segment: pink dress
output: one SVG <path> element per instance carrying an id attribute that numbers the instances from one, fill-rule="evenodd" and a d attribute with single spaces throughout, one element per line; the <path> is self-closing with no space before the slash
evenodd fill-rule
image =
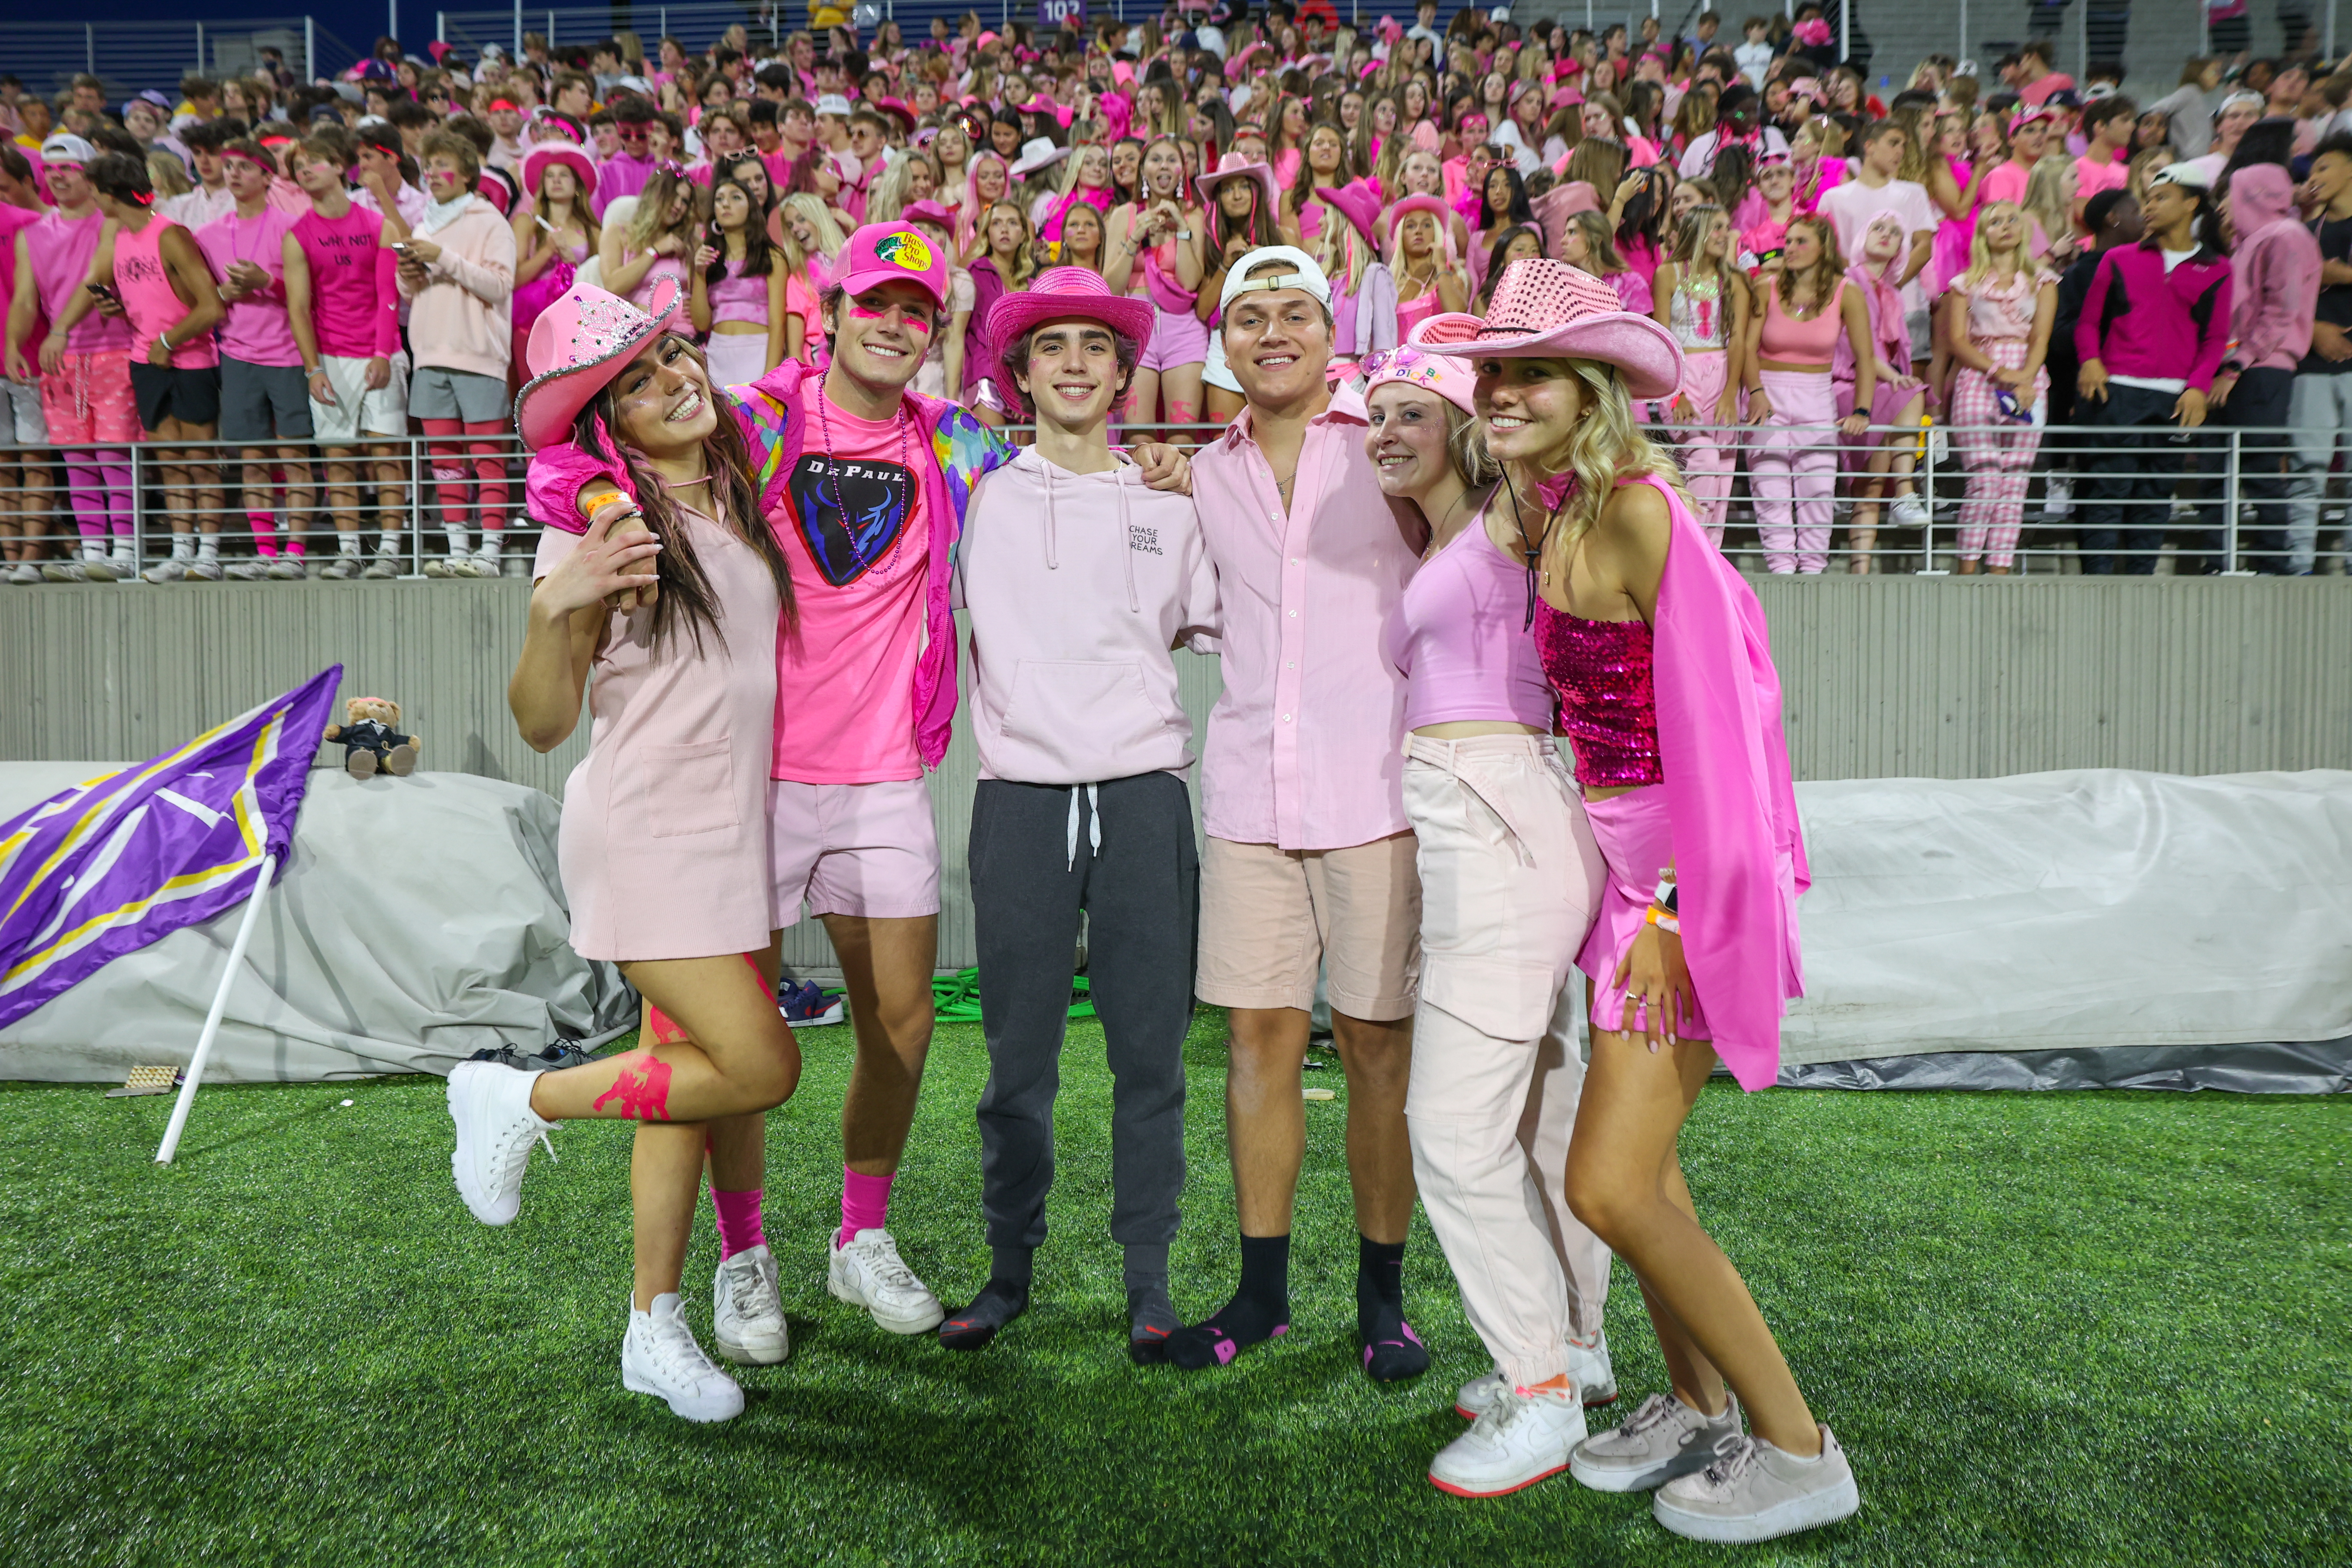
<path id="1" fill-rule="evenodd" d="M 1924 277 L 1928 294 L 1938 297 L 1947 292 L 1952 281 L 1969 269 L 1973 237 L 1974 210 L 1959 218 L 1943 217 L 1938 223 L 1932 247 L 1930 261 Z M 1965 191 L 1973 170 L 1968 161 L 1946 155 L 1949 174 L 1957 190 Z"/>
<path id="2" fill-rule="evenodd" d="M 703 627 L 699 651 L 691 634 L 677 626 L 657 654 L 648 644 L 652 612 L 610 613 L 588 689 L 592 725 L 588 753 L 567 780 L 559 836 L 559 865 L 572 918 L 571 945 L 584 958 L 626 962 L 739 954 L 765 948 L 771 932 L 767 797 L 772 747 L 780 600 L 771 574 L 759 553 L 708 516 L 682 507 L 679 515 L 715 598 L 719 631 Z M 581 544 L 581 535 L 551 527 L 541 533 L 533 575 L 543 576 Z"/>

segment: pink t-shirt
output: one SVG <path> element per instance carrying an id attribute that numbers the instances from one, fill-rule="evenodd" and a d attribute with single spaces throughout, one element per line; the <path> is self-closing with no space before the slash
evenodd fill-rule
<path id="1" fill-rule="evenodd" d="M 2102 191 L 2125 188 L 2128 180 L 2128 165 L 2122 163 L 2100 161 L 2088 155 L 2076 159 L 2076 197 L 2084 202 Z"/>
<path id="2" fill-rule="evenodd" d="M 62 319 L 66 307 L 86 283 L 105 220 L 94 210 L 78 220 L 55 210 L 37 219 L 26 233 L 26 246 L 34 267 L 37 290 L 45 313 L 52 323 Z M 103 316 L 92 310 L 68 332 L 67 349 L 70 353 L 129 353 L 132 344 L 132 328 L 124 316 Z"/>
<path id="3" fill-rule="evenodd" d="M 328 220 L 312 210 L 295 221 L 289 229 L 302 250 L 310 273 L 312 325 L 320 354 L 338 358 L 388 356 L 398 349 L 396 262 L 381 245 L 383 221 L 380 215 L 354 204 L 341 219 Z"/>
<path id="4" fill-rule="evenodd" d="M 2012 159 L 1984 175 L 1979 186 L 1978 211 L 1993 202 L 2007 202 L 2021 205 L 2030 182 L 2030 171 L 2018 165 Z"/>
<path id="5" fill-rule="evenodd" d="M 37 222 L 44 216 L 44 212 L 0 204 L 0 299 L 13 299 L 16 273 L 16 238 L 18 232 Z M 21 346 L 29 354 L 47 334 L 48 319 L 38 306 L 37 290 L 36 316 Z"/>
<path id="6" fill-rule="evenodd" d="M 922 773 L 914 712 L 914 681 L 924 635 L 929 535 L 919 480 L 925 439 L 910 411 L 893 421 L 869 422 L 814 399 L 804 426 L 803 448 L 784 486 L 786 516 L 777 521 L 793 585 L 795 624 L 780 633 L 772 777 L 804 784 L 856 784 L 918 779 Z"/>
<path id="7" fill-rule="evenodd" d="M 259 216 L 248 221 L 233 210 L 197 230 L 195 237 L 217 279 L 226 279 L 234 264 L 253 261 L 270 274 L 273 282 L 267 289 L 228 304 L 219 338 L 222 353 L 247 364 L 279 367 L 299 366 L 302 361 L 289 322 L 283 279 L 283 239 L 293 220 L 278 209 L 265 205 Z"/>

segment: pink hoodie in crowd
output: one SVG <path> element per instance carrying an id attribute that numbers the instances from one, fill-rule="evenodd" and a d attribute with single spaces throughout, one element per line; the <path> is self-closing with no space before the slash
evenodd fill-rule
<path id="1" fill-rule="evenodd" d="M 2228 362 L 2243 369 L 2272 368 L 2294 371 L 2310 348 L 2322 263 L 2318 243 L 2299 219 L 2289 173 L 2274 164 L 2256 163 L 2241 168 L 2231 176 L 2228 199 L 2236 239 L 2232 256 L 2233 292 Z"/>

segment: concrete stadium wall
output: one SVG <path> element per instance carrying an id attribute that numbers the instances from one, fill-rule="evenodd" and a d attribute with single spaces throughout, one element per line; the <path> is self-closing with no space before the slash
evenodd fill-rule
<path id="1" fill-rule="evenodd" d="M 1798 778 L 1987 777 L 2074 767 L 2121 767 L 2192 774 L 2352 766 L 2352 579 L 1939 579 L 1892 576 L 1756 580 L 1782 675 L 1792 762 Z M 551 754 L 532 753 L 513 730 L 503 693 L 522 632 L 528 584 L 499 582 L 210 585 L 167 590 L 53 586 L 0 592 L 0 760 L 126 761 L 153 755 L 341 660 L 346 695 L 390 696 L 425 742 L 423 765 L 522 782 L 556 794 L 585 749 L 586 726 Z M 932 788 L 946 872 L 941 963 L 972 963 L 971 916 L 962 865 L 976 759 L 962 724 Z M 1186 705 L 1202 725 L 1220 686 L 1216 660 L 1178 654 Z M 793 940 L 786 959 L 800 968 L 831 967 L 830 947 L 813 924 Z"/>

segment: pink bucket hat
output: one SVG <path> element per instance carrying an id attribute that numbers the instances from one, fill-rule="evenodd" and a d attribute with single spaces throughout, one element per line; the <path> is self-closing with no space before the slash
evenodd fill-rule
<path id="1" fill-rule="evenodd" d="M 1367 402 L 1379 388 L 1392 384 L 1408 385 L 1435 394 L 1466 413 L 1475 415 L 1475 374 L 1464 360 L 1430 353 L 1418 342 L 1427 321 L 1416 325 L 1405 344 L 1371 354 L 1362 363 L 1367 375 L 1364 395 Z"/>
<path id="2" fill-rule="evenodd" d="M 515 401 L 515 424 L 526 446 L 533 449 L 566 439 L 582 409 L 677 315 L 680 292 L 676 279 L 664 275 L 655 284 L 653 314 L 593 285 L 577 284 L 547 307 L 533 324 L 526 346 L 525 363 L 531 375 Z"/>
<path id="3" fill-rule="evenodd" d="M 1433 353 L 1464 358 L 1549 357 L 1589 359 L 1609 363 L 1620 371 L 1633 400 L 1671 397 L 1682 382 L 1682 353 L 1671 331 L 1649 317 L 1625 311 L 1612 285 L 1567 263 L 1545 258 L 1524 258 L 1508 266 L 1496 287 L 1486 318 L 1449 312 L 1429 318 L 1416 333 L 1416 341 Z"/>
<path id="4" fill-rule="evenodd" d="M 1099 275 L 1084 267 L 1055 267 L 1040 273 L 1024 291 L 1005 293 L 992 305 L 985 324 L 987 340 L 1001 359 L 1027 331 L 1045 321 L 1078 318 L 1100 322 L 1141 347 L 1150 342 L 1155 322 L 1155 309 L 1148 299 L 1115 293 Z M 1006 364 L 1008 375 L 1015 368 Z"/>
<path id="5" fill-rule="evenodd" d="M 581 201 L 584 203 L 593 196 L 598 184 L 596 167 L 583 149 L 567 142 L 553 141 L 537 143 L 526 152 L 520 163 L 521 184 L 534 199 L 538 197 L 546 170 L 560 163 L 570 168 L 579 182 Z"/>
<path id="6" fill-rule="evenodd" d="M 1214 202 L 1218 187 L 1227 179 L 1242 175 L 1254 178 L 1262 188 L 1264 211 L 1278 211 L 1279 195 L 1271 165 L 1250 160 L 1241 153 L 1229 152 L 1223 155 L 1215 171 L 1196 176 L 1193 182 L 1200 199 L 1204 206 Z"/>
<path id="7" fill-rule="evenodd" d="M 891 281 L 910 281 L 922 285 L 938 307 L 945 305 L 949 289 L 949 268 L 946 255 L 909 225 L 900 223 L 864 225 L 852 234 L 835 263 L 837 279 L 845 293 L 853 296 Z"/>

